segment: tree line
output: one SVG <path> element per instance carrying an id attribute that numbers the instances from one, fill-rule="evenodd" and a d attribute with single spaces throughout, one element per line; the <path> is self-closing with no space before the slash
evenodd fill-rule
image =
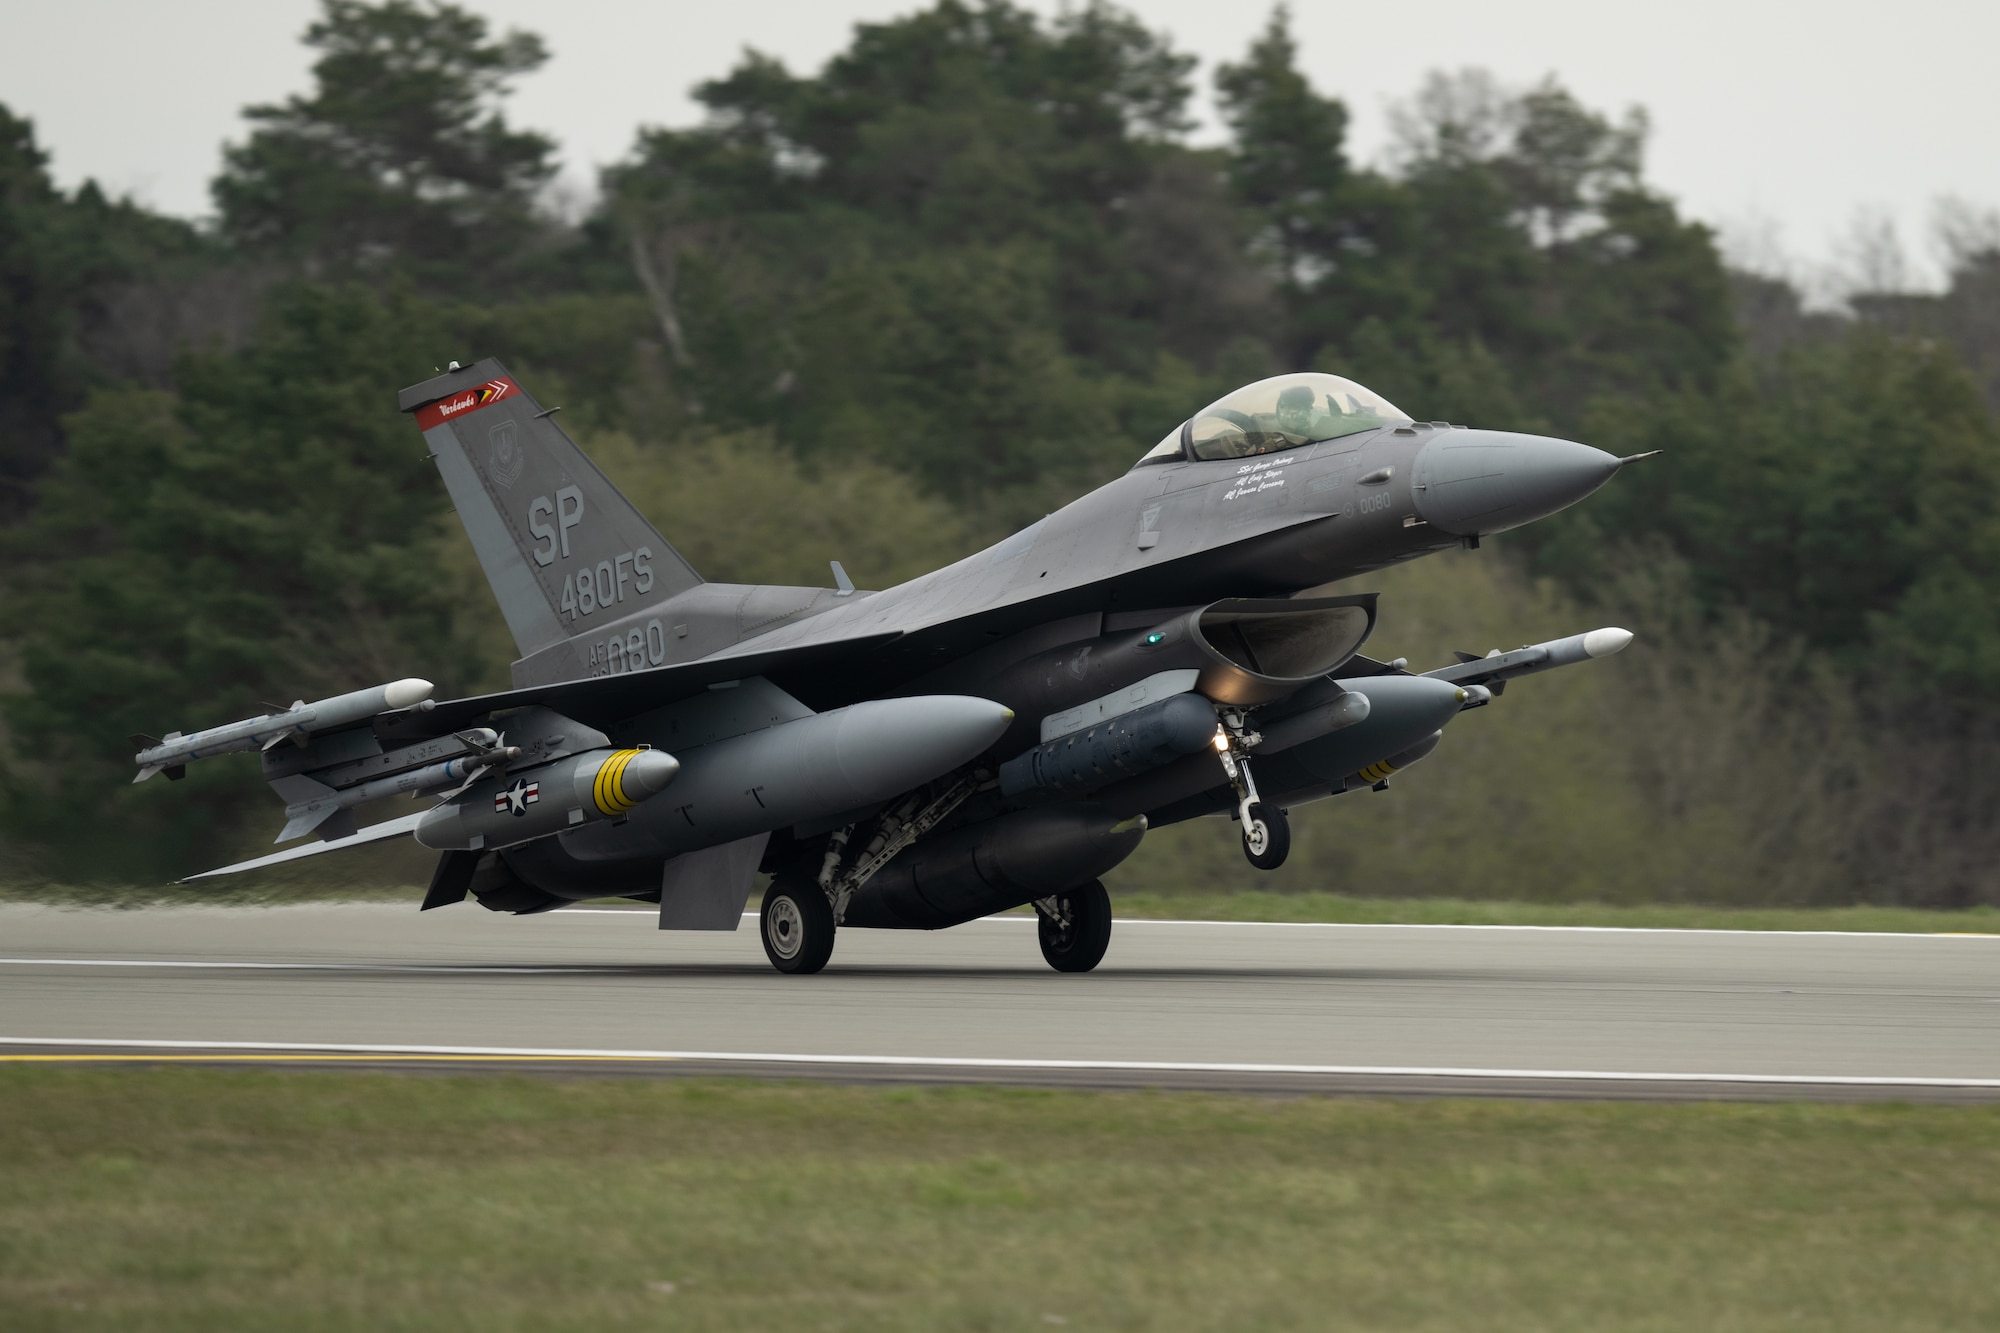
<path id="1" fill-rule="evenodd" d="M 819 581 L 828 557 L 884 583 L 997 537 L 1117 473 L 1203 402 L 1246 380 L 1301 367 L 1351 375 L 1420 417 L 1577 437 L 1619 454 L 1666 451 L 1579 509 L 1520 533 L 1492 556 L 1579 606 L 1634 617 L 1636 569 L 1673 594 L 1647 603 L 1697 670 L 1703 635 L 1751 623 L 1774 647 L 1742 668 L 1768 674 L 1776 711 L 1833 688 L 1870 754 L 1833 787 L 1859 828 L 1886 772 L 1950 772 L 1926 799 L 1952 852 L 1886 890 L 1878 853 L 1829 852 L 1827 894 L 1967 902 L 1997 893 L 1974 854 L 2000 659 L 2000 234 L 1964 226 L 1944 294 L 1865 293 L 1842 315 L 1809 312 L 1788 284 L 1729 270 L 1711 233 L 1645 178 L 1646 116 L 1588 108 L 1553 80 L 1518 90 L 1475 71 L 1433 75 L 1397 111 L 1388 166 L 1353 161 L 1339 89 L 1316 87 L 1283 8 L 1212 80 L 1227 143 L 1190 143 L 1195 59 L 1109 3 L 1044 17 L 1001 1 L 950 0 L 855 33 L 823 68 L 803 75 L 755 52 L 694 90 L 706 116 L 692 128 L 642 127 L 581 218 L 544 206 L 558 163 L 552 139 L 508 120 L 505 94 L 547 59 L 542 41 L 435 0 L 327 0 L 311 28 L 312 88 L 253 108 L 213 179 L 214 217 L 196 224 L 51 181 L 31 124 L 0 106 L 0 540 L 7 552 L 4 819 L 17 868 L 141 878 L 205 863 L 246 837 L 246 773 L 197 770 L 172 793 L 123 788 L 130 733 L 245 715 L 259 705 L 413 673 L 457 690 L 495 681 L 505 645 L 421 447 L 387 396 L 450 360 L 500 354 L 649 505 L 707 576 Z"/>

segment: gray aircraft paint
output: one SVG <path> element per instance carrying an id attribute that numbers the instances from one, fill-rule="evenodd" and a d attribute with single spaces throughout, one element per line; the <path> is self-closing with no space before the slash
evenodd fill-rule
<path id="1" fill-rule="evenodd" d="M 933 799 L 950 775 L 965 805 L 877 872 L 932 904 L 903 914 L 873 908 L 867 886 L 852 899 L 857 923 L 937 925 L 1010 894 L 1108 868 L 1134 847 L 1145 826 L 1234 807 L 1214 753 L 1175 755 L 1185 743 L 1122 745 L 1111 766 L 1155 766 L 1075 798 L 1072 777 L 1012 800 L 994 779 L 1000 765 L 1051 739 L 1084 733 L 1192 690 L 1269 734 L 1251 754 L 1264 794 L 1290 802 L 1337 793 L 1372 765 L 1423 753 L 1457 711 L 1489 703 L 1509 676 L 1587 658 L 1582 636 L 1422 677 L 1357 656 L 1374 623 L 1373 595 L 1326 598 L 1327 586 L 1560 510 L 1605 483 L 1622 461 L 1576 443 L 1381 418 L 1351 434 L 1240 458 L 1199 461 L 1185 452 L 1137 467 L 984 551 L 885 591 L 704 583 L 495 360 L 483 361 L 403 391 L 398 406 L 415 414 L 519 647 L 514 690 L 376 717 L 366 730 L 315 737 L 283 773 L 381 775 L 397 756 L 436 753 L 460 729 L 490 726 L 524 751 L 505 779 L 590 765 L 606 747 L 654 747 L 682 766 L 668 789 L 615 818 L 568 825 L 451 879 L 458 891 L 503 893 L 523 911 L 608 892 L 659 894 L 663 927 L 696 929 L 742 888 L 749 848 L 801 868 L 830 830 Z"/>
<path id="2" fill-rule="evenodd" d="M 973 697 L 927 695 L 865 702 L 677 751 L 682 769 L 666 799 L 647 802 L 620 825 L 592 824 L 563 833 L 558 840 L 567 854 L 583 862 L 613 862 L 642 857 L 666 857 L 834 815 L 888 800 L 979 755 L 1001 735 L 1013 716 L 997 703 Z"/>
<path id="3" fill-rule="evenodd" d="M 546 411 L 517 385 L 497 360 L 489 359 L 403 391 L 399 405 L 415 413 L 429 447 L 523 657 L 694 587 L 702 580 L 588 459 Z"/>

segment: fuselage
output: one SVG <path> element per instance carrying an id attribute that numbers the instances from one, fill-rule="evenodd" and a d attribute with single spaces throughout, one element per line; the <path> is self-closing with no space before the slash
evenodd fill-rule
<path id="1" fill-rule="evenodd" d="M 819 641 L 896 636 L 867 654 L 865 668 L 772 677 L 783 690 L 821 712 L 895 696 L 963 695 L 992 699 L 1017 713 L 995 751 L 1001 760 L 1036 743 L 1045 715 L 1128 686 L 1159 666 L 1132 656 L 1156 628 L 1221 598 L 1286 598 L 1479 538 L 1561 508 L 1600 486 L 1618 466 L 1608 455 L 1565 441 L 1408 422 L 1236 460 L 1175 459 L 1138 466 L 986 550 L 884 591 L 847 593 L 830 589 L 704 584 L 654 608 L 518 664 L 525 681 L 609 674 L 729 652 L 774 651 Z M 1325 795 L 1363 766 L 1422 747 L 1459 708 L 1462 694 L 1437 682 L 1409 677 L 1374 690 L 1381 700 L 1369 722 L 1269 759 L 1276 790 L 1299 800 Z M 656 862 L 737 834 L 757 812 L 747 808 L 712 832 L 671 799 L 637 811 L 628 824 L 579 830 L 538 849 L 522 868 L 551 890 L 584 893 L 600 882 L 592 871 L 629 859 Z M 1142 814 L 1158 824 L 1221 810 L 1228 790 L 1212 755 L 1191 755 L 1158 771 L 1092 794 L 1091 802 L 1122 817 Z M 660 745 L 699 765 L 648 712 L 607 729 L 619 745 Z M 989 801 L 974 813 L 1005 815 L 1007 802 Z M 1052 694 L 1040 684 L 1045 674 L 1063 689 Z M 1042 673 L 1043 660 L 1067 666 Z"/>

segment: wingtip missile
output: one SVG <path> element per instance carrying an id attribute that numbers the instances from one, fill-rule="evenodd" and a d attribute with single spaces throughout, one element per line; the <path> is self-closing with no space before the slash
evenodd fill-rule
<path id="1" fill-rule="evenodd" d="M 142 781 L 160 771 L 173 780 L 188 762 L 224 753 L 270 748 L 281 741 L 362 722 L 383 713 L 418 706 L 428 700 L 434 685 L 419 678 L 405 678 L 266 715 L 184 735 L 169 731 L 161 741 L 141 748 L 134 758 L 141 771 L 133 781 Z M 134 735 L 134 743 L 151 739 Z"/>
<path id="2" fill-rule="evenodd" d="M 1603 627 L 1591 631 L 1506 652 L 1496 650 L 1481 659 L 1457 652 L 1458 663 L 1423 674 L 1455 684 L 1489 686 L 1495 694 L 1511 679 L 1585 661 L 1605 658 L 1623 651 L 1636 637 L 1631 631 L 1617 627 Z"/>

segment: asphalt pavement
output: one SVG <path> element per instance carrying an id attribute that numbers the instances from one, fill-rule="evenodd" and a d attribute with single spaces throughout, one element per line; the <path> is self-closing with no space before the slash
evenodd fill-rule
<path id="1" fill-rule="evenodd" d="M 1318 926 L 1119 920 L 1106 961 L 1088 976 L 1057 975 L 1040 960 L 1031 917 L 996 918 L 941 933 L 843 931 L 828 970 L 815 977 L 783 977 L 765 963 L 752 918 L 734 933 L 659 933 L 649 911 L 571 910 L 520 919 L 464 905 L 431 913 L 391 904 L 108 911 L 0 904 L 0 1058 L 234 1062 L 674 1075 L 718 1073 L 872 1081 L 964 1081 L 1429 1095 L 2000 1100 L 2000 937 L 1468 927 Z"/>

